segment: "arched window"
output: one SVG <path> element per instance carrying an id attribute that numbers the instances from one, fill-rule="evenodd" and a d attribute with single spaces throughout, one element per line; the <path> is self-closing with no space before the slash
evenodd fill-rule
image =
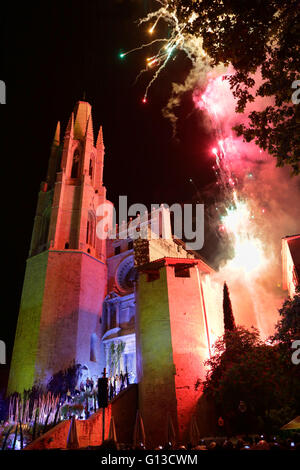
<path id="1" fill-rule="evenodd" d="M 86 238 L 86 243 L 94 247 L 95 245 L 95 236 L 96 220 L 95 215 L 93 212 L 89 212 L 88 217 L 87 223 Z"/>
<path id="2" fill-rule="evenodd" d="M 112 302 L 110 308 L 110 328 L 113 329 L 117 327 L 117 307 L 115 302 Z"/>
<path id="3" fill-rule="evenodd" d="M 89 243 L 90 229 L 90 222 L 88 219 L 87 224 L 86 239 L 86 240 L 87 245 Z"/>
<path id="4" fill-rule="evenodd" d="M 89 164 L 89 175 L 92 179 L 93 175 L 93 163 L 92 159 L 90 159 Z"/>
<path id="5" fill-rule="evenodd" d="M 79 175 L 79 167 L 80 157 L 78 149 L 76 149 L 73 156 L 72 169 L 71 174 L 71 178 L 77 178 Z"/>
<path id="6" fill-rule="evenodd" d="M 159 210 L 159 238 L 162 238 L 163 234 L 162 231 L 163 233 L 163 223 L 162 212 L 163 211 Z"/>
<path id="7" fill-rule="evenodd" d="M 96 333 L 94 333 L 91 335 L 90 344 L 90 361 L 95 362 L 97 362 L 97 352 L 98 338 Z"/>

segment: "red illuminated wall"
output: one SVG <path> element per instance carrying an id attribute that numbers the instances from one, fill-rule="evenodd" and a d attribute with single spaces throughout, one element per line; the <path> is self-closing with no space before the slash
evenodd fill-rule
<path id="1" fill-rule="evenodd" d="M 136 327 L 137 331 L 137 362 L 139 381 L 139 405 L 145 428 L 145 432 L 151 447 L 167 442 L 167 415 L 171 416 L 179 441 L 188 442 L 191 417 L 196 413 L 197 404 L 202 392 L 195 390 L 195 385 L 198 379 L 204 377 L 205 371 L 203 362 L 208 356 L 209 332 L 207 318 L 210 312 L 206 311 L 205 302 L 202 295 L 201 283 L 207 274 L 211 272 L 210 268 L 200 261 L 187 259 L 164 258 L 141 268 L 137 297 L 138 302 Z M 190 277 L 175 277 L 175 269 L 177 265 L 188 266 Z"/>
<path id="2" fill-rule="evenodd" d="M 173 266 L 167 266 L 167 276 L 170 318 L 170 322 L 173 356 L 173 360 L 176 368 L 175 385 L 177 404 L 177 412 L 180 438 L 184 441 L 188 437 L 189 427 L 192 415 L 195 413 L 197 402 L 200 396 L 199 390 L 195 391 L 195 385 L 198 378 L 203 378 L 205 373 L 203 362 L 208 356 L 207 321 L 206 322 L 207 313 L 203 301 L 201 287 L 198 283 L 198 278 L 195 266 L 191 265 L 190 272 L 190 278 L 175 277 L 175 271 Z"/>
<path id="3" fill-rule="evenodd" d="M 87 420 L 76 420 L 76 427 L 79 444 L 80 447 L 94 446 L 98 446 L 102 444 L 102 410 L 97 412 Z M 67 420 L 62 422 L 27 446 L 24 450 L 64 449 L 66 449 L 71 420 Z M 109 434 L 109 428 L 111 417 L 111 405 L 105 411 L 105 439 L 107 439 Z"/>
<path id="4" fill-rule="evenodd" d="M 91 375 L 100 373 L 99 363 L 90 361 L 90 338 L 93 333 L 99 334 L 100 326 L 99 322 L 106 285 L 106 265 L 85 253 L 68 251 L 59 252 L 50 251 L 48 259 L 48 266 L 46 279 L 36 364 L 36 377 L 43 380 L 50 377 L 53 373 L 68 367 L 73 360 L 77 363 L 88 366 L 90 371 Z"/>
<path id="5" fill-rule="evenodd" d="M 117 440 L 120 443 L 132 444 L 133 438 L 137 405 L 137 384 L 132 384 L 115 398 L 109 405 L 105 412 L 105 439 L 108 439 L 111 416 L 114 418 Z M 102 409 L 93 415 L 87 420 L 76 420 L 76 426 L 78 437 L 80 447 L 95 446 L 101 445 L 102 441 Z M 68 434 L 70 426 L 70 419 L 60 423 L 45 434 L 26 447 L 26 450 L 59 449 L 65 449 L 66 447 Z"/>

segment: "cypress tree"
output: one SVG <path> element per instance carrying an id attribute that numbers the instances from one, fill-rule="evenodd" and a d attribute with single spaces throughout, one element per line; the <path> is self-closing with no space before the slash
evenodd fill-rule
<path id="1" fill-rule="evenodd" d="M 231 302 L 229 292 L 228 286 L 227 286 L 226 282 L 224 282 L 223 293 L 223 304 L 224 324 L 224 328 L 225 332 L 230 331 L 234 331 L 236 328 Z"/>

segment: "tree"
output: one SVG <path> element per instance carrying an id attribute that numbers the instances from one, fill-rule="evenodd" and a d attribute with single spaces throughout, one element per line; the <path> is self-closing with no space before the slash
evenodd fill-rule
<path id="1" fill-rule="evenodd" d="M 78 364 L 72 363 L 67 369 L 59 371 L 53 375 L 47 385 L 47 390 L 57 395 L 62 395 L 66 394 L 68 390 L 74 391 L 77 383 L 79 379 L 81 366 L 82 365 Z"/>
<path id="2" fill-rule="evenodd" d="M 244 112 L 247 102 L 254 102 L 257 97 L 270 98 L 270 104 L 260 111 L 254 111 L 249 114 L 249 125 L 239 124 L 234 130 L 247 141 L 253 141 L 277 159 L 277 166 L 290 165 L 294 174 L 300 174 L 300 114 L 299 105 L 292 104 L 293 84 L 299 78 L 300 62 L 299 45 L 300 41 L 300 0 L 222 0 L 167 0 L 167 8 L 175 13 L 180 22 L 186 23 L 184 32 L 196 36 L 202 36 L 204 49 L 210 57 L 212 66 L 222 63 L 226 65 L 231 63 L 236 72 L 228 78 L 232 91 L 237 100 L 236 112 Z M 186 21 L 194 13 L 193 21 Z"/>
<path id="3" fill-rule="evenodd" d="M 300 340 L 300 287 L 298 287 L 295 295 L 293 299 L 286 299 L 283 305 L 279 312 L 281 318 L 275 327 L 275 333 L 272 339 L 273 342 L 277 342 L 282 346 L 284 346 L 287 350 L 291 351 L 291 346 L 292 342 L 296 340 Z"/>
<path id="4" fill-rule="evenodd" d="M 229 292 L 226 282 L 224 282 L 223 293 L 223 305 L 224 323 L 224 327 L 225 331 L 233 331 L 236 327 L 233 313 L 232 308 Z"/>
<path id="5" fill-rule="evenodd" d="M 115 375 L 120 364 L 120 360 L 125 348 L 125 344 L 123 341 L 119 341 L 116 343 L 112 342 L 110 345 L 110 372 L 111 376 Z"/>
<path id="6" fill-rule="evenodd" d="M 264 343 L 260 340 L 258 331 L 254 327 L 251 331 L 239 326 L 232 331 L 227 331 L 215 344 L 215 354 L 205 363 L 209 368 L 205 379 L 202 384 L 204 394 L 213 399 L 222 416 L 229 422 L 234 423 L 239 413 L 238 407 L 241 400 L 246 403 L 249 414 L 252 418 L 259 417 L 267 425 L 271 409 L 281 408 L 287 399 L 284 369 L 284 364 L 278 349 Z"/>
<path id="7" fill-rule="evenodd" d="M 286 380 L 286 388 L 288 389 L 290 397 L 290 402 L 295 410 L 295 414 L 300 414 L 300 365 L 294 364 L 292 361 L 292 353 L 293 355 L 292 343 L 296 340 L 300 340 L 300 288 L 299 286 L 293 299 L 288 299 L 284 302 L 283 306 L 279 311 L 281 317 L 275 328 L 275 333 L 271 339 L 271 340 L 276 346 L 281 356 L 281 360 L 284 363 Z"/>

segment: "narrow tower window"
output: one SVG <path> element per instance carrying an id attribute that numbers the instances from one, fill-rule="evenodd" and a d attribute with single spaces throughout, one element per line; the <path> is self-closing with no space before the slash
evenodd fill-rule
<path id="1" fill-rule="evenodd" d="M 89 164 L 89 175 L 92 179 L 93 175 L 93 164 L 92 159 L 90 159 Z"/>
<path id="2" fill-rule="evenodd" d="M 78 149 L 76 149 L 73 156 L 72 169 L 71 174 L 71 178 L 76 178 L 78 177 L 79 169 L 79 153 Z"/>
<path id="3" fill-rule="evenodd" d="M 90 346 L 90 361 L 95 362 L 97 362 L 97 349 L 98 339 L 96 333 L 94 333 L 91 335 Z"/>
<path id="4" fill-rule="evenodd" d="M 86 243 L 92 246 L 95 246 L 95 225 L 96 227 L 95 220 L 95 214 L 89 211 L 87 224 L 86 239 Z"/>
<path id="5" fill-rule="evenodd" d="M 88 219 L 87 224 L 86 239 L 86 243 L 89 243 L 89 238 L 90 224 Z"/>

